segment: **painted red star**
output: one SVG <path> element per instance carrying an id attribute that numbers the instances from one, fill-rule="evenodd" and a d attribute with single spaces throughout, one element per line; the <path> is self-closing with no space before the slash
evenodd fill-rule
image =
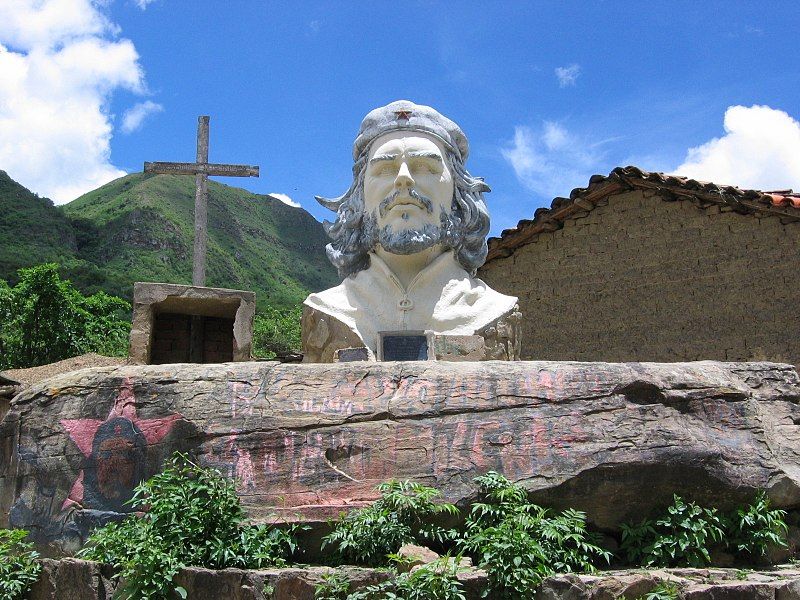
<path id="1" fill-rule="evenodd" d="M 95 435 L 102 424 L 114 418 L 121 417 L 129 420 L 137 426 L 149 444 L 157 443 L 167 435 L 177 420 L 181 419 L 182 415 L 175 413 L 165 417 L 153 419 L 140 419 L 137 414 L 132 379 L 126 377 L 112 408 L 104 420 L 94 419 L 65 419 L 60 422 L 83 454 L 88 458 L 91 454 Z M 62 510 L 74 504 L 79 504 L 83 501 L 84 491 L 84 472 L 82 469 L 62 506 Z"/>
<path id="2" fill-rule="evenodd" d="M 396 119 L 399 120 L 409 120 L 411 115 L 413 111 L 409 110 L 397 110 L 399 111 L 395 111 Z"/>

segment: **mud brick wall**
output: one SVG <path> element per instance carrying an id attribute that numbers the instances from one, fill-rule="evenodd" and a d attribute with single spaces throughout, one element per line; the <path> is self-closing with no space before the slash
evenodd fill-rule
<path id="1" fill-rule="evenodd" d="M 203 358 L 203 363 L 229 362 L 233 360 L 233 333 L 234 319 L 206 317 L 204 321 Z"/>
<path id="2" fill-rule="evenodd" d="M 155 316 L 151 362 L 155 364 L 162 364 L 188 362 L 190 349 L 191 323 L 191 317 L 188 315 L 165 313 Z"/>
<path id="3" fill-rule="evenodd" d="M 190 315 L 170 313 L 162 313 L 155 317 L 153 345 L 151 363 L 156 364 L 190 362 L 191 327 L 192 319 Z M 202 362 L 207 363 L 228 362 L 233 360 L 233 352 L 234 338 L 233 333 L 234 319 L 202 317 Z"/>
<path id="4" fill-rule="evenodd" d="M 782 217 L 743 215 L 717 204 L 705 209 L 688 200 L 664 201 L 654 192 L 633 191 L 608 197 L 594 209 L 564 223 L 562 230 L 540 234 L 508 257 L 491 260 L 479 272 L 479 276 L 498 291 L 518 296 L 524 317 L 522 349 L 523 359 L 614 361 L 769 360 L 800 365 L 800 222 L 782 222 Z"/>

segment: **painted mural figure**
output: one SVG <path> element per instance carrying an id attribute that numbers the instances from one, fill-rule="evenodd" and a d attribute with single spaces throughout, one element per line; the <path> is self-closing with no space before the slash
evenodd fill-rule
<path id="1" fill-rule="evenodd" d="M 519 358 L 519 315 L 516 298 L 496 292 L 473 275 L 486 258 L 489 215 L 482 195 L 490 189 L 482 178 L 471 176 L 464 166 L 470 149 L 465 135 L 455 123 L 432 108 L 402 99 L 371 111 L 362 122 L 353 149 L 353 181 L 348 192 L 335 199 L 316 198 L 325 206 L 337 212 L 335 222 L 324 224 L 332 241 L 327 247 L 327 255 L 343 279 L 339 286 L 311 295 L 304 301 L 303 326 L 303 349 L 306 362 L 330 362 L 339 348 L 365 347 L 368 360 L 376 360 L 379 331 L 432 331 L 439 335 L 482 336 L 487 344 L 487 358 L 512 360 Z"/>
<path id="2" fill-rule="evenodd" d="M 122 416 L 118 416 L 107 421 L 98 428 L 92 443 L 92 452 L 88 458 L 84 478 L 84 493 L 83 500 L 86 505 L 116 512 L 127 512 L 131 510 L 125 503 L 133 497 L 133 490 L 145 477 L 147 442 L 139 427 L 132 421 Z"/>

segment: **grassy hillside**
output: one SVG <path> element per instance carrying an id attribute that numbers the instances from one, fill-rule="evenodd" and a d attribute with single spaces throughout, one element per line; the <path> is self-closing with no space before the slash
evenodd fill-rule
<path id="1" fill-rule="evenodd" d="M 0 278 L 15 281 L 15 274 L 17 269 L 49 261 L 74 258 L 77 248 L 71 226 L 65 215 L 46 198 L 41 198 L 10 178 L 6 172 L 0 170 Z"/>
<path id="2" fill-rule="evenodd" d="M 51 260 L 64 264 L 64 275 L 86 294 L 101 290 L 130 299 L 134 281 L 191 283 L 193 237 L 194 177 L 183 176 L 132 174 L 109 183 L 62 207 L 53 207 L 49 201 L 40 199 L 9 179 L 10 193 L 0 187 L 0 206 L 6 214 L 0 216 L 0 278 L 7 279 L 16 268 Z M 259 307 L 267 305 L 282 307 L 299 304 L 307 294 L 336 284 L 338 278 L 323 252 L 327 240 L 321 225 L 303 209 L 291 207 L 274 198 L 209 181 L 209 233 L 207 275 L 207 286 L 255 290 Z"/>

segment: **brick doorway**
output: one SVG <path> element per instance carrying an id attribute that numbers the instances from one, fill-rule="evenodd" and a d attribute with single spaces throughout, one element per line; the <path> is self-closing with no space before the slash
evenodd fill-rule
<path id="1" fill-rule="evenodd" d="M 216 363 L 233 361 L 233 352 L 234 338 L 233 334 L 234 318 L 196 316 L 174 313 L 162 313 L 155 316 L 153 331 L 153 338 L 150 364 L 161 364 L 189 362 L 194 363 Z"/>
<path id="2" fill-rule="evenodd" d="M 137 282 L 134 286 L 134 311 L 129 355 L 133 362 L 144 364 L 215 363 L 251 360 L 252 332 L 256 295 L 252 292 L 171 284 Z"/>

